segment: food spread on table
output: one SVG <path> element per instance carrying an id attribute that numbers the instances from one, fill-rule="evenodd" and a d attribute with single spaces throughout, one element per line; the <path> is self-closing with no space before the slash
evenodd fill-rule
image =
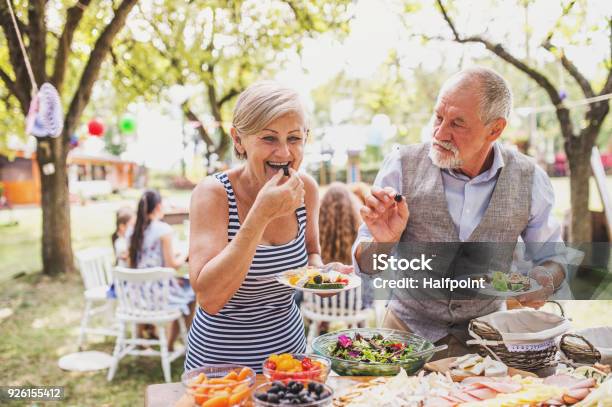
<path id="1" fill-rule="evenodd" d="M 515 407 L 560 407 L 565 406 L 588 407 L 612 406 L 612 375 L 610 366 L 598 363 L 573 367 L 559 366 L 554 374 L 541 379 L 532 373 L 509 367 L 511 363 L 493 353 L 489 356 L 470 354 L 425 363 L 438 347 L 423 338 L 411 333 L 380 328 L 353 328 L 329 333 L 317 337 L 312 344 L 313 354 L 290 353 L 272 354 L 262 364 L 263 375 L 267 381 L 254 389 L 255 377 L 253 370 L 234 366 L 232 370 L 212 373 L 207 376 L 196 369 L 184 381 L 191 404 L 200 407 L 243 405 L 249 398 L 254 406 L 293 405 L 300 407 L 315 407 L 333 405 L 337 407 Z M 330 369 L 339 374 L 352 377 L 338 377 L 328 381 Z M 309 279 L 320 275 L 307 268 L 305 276 Z M 432 372 L 427 375 L 423 367 Z M 373 376 L 360 378 L 356 376 Z"/>
<path id="2" fill-rule="evenodd" d="M 336 395 L 334 402 L 335 407 L 396 406 L 476 407 L 525 406 L 564 406 L 573 405 L 586 399 L 595 389 L 596 383 L 594 379 L 579 379 L 564 375 L 554 375 L 545 379 L 519 376 L 487 377 L 476 376 L 467 378 L 461 383 L 453 382 L 450 376 L 439 373 L 433 373 L 426 375 L 409 376 L 402 370 L 397 376 L 388 378 L 377 378 L 365 383 L 360 383 L 348 388 Z"/>

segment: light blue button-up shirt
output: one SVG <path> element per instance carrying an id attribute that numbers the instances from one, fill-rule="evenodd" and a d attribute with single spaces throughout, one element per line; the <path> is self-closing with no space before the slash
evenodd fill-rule
<path id="1" fill-rule="evenodd" d="M 500 172 L 504 164 L 501 147 L 498 143 L 493 143 L 494 158 L 491 167 L 486 171 L 471 179 L 465 175 L 449 169 L 441 170 L 444 191 L 450 215 L 461 241 L 466 241 L 480 222 L 488 206 Z M 554 203 L 554 192 L 548 176 L 542 168 L 535 166 L 533 181 L 530 211 L 528 222 L 520 237 L 527 245 L 526 257 L 537 265 L 556 256 L 555 245 L 546 244 L 563 242 L 561 235 L 561 226 L 552 214 Z M 387 156 L 373 184 L 381 188 L 390 187 L 403 194 L 402 187 L 402 175 L 400 152 L 397 148 Z M 357 239 L 353 247 L 353 254 L 361 241 L 369 241 L 372 237 L 366 225 L 362 223 L 359 230 Z M 357 262 L 353 262 L 358 270 Z"/>

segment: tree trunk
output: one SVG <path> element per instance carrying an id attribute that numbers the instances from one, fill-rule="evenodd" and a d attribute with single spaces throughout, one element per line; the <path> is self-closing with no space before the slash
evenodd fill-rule
<path id="1" fill-rule="evenodd" d="M 589 207 L 589 181 L 591 173 L 590 159 L 591 155 L 591 151 L 584 148 L 575 148 L 567 151 L 570 170 L 571 229 L 570 236 L 570 240 L 575 243 L 583 243 L 591 241 L 591 232 L 592 228 Z"/>
<path id="2" fill-rule="evenodd" d="M 49 275 L 57 275 L 64 272 L 70 272 L 74 270 L 73 254 L 71 244 L 71 237 L 70 212 L 66 156 L 63 150 L 62 137 L 39 140 L 37 144 L 37 158 L 41 180 L 41 201 L 43 225 L 42 232 L 42 249 L 43 273 Z M 53 164 L 53 172 L 51 173 L 49 165 Z"/>

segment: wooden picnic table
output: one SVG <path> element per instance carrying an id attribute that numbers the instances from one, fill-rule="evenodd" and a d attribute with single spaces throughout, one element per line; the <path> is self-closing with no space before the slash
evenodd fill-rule
<path id="1" fill-rule="evenodd" d="M 191 401 L 190 397 L 185 394 L 185 389 L 180 381 L 179 383 L 154 384 L 147 386 L 145 396 L 145 407 L 192 407 Z M 373 377 L 363 376 L 329 376 L 326 383 L 335 390 L 373 379 Z M 262 374 L 258 374 L 256 378 L 256 386 L 266 382 L 266 378 Z"/>

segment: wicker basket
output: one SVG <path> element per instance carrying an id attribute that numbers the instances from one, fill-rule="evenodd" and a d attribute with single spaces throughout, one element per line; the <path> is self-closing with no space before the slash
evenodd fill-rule
<path id="1" fill-rule="evenodd" d="M 511 367 L 531 372 L 556 365 L 555 355 L 557 350 L 553 342 L 545 349 L 534 351 L 510 352 L 504 343 L 501 334 L 487 323 L 482 321 L 470 320 L 469 329 L 481 338 L 492 343 L 487 345 L 478 345 L 478 352 L 481 356 L 485 356 L 489 355 Z"/>
<path id="2" fill-rule="evenodd" d="M 501 361 L 510 367 L 532 372 L 545 368 L 556 366 L 557 362 L 556 357 L 557 349 L 553 341 L 543 345 L 539 350 L 509 351 L 507 346 L 504 344 L 502 336 L 499 331 L 484 321 L 474 319 L 469 322 L 468 330 L 472 333 L 486 342 L 485 344 L 475 344 L 478 348 L 478 352 L 481 356 L 485 356 L 489 355 L 496 359 Z M 548 303 L 552 303 L 558 307 L 560 316 L 565 318 L 565 313 L 563 308 L 560 303 L 553 301 L 548 301 Z"/>
<path id="3" fill-rule="evenodd" d="M 601 352 L 583 336 L 575 333 L 563 334 L 558 345 L 560 350 L 568 360 L 566 361 L 574 365 L 586 364 L 591 365 L 601 361 Z"/>

